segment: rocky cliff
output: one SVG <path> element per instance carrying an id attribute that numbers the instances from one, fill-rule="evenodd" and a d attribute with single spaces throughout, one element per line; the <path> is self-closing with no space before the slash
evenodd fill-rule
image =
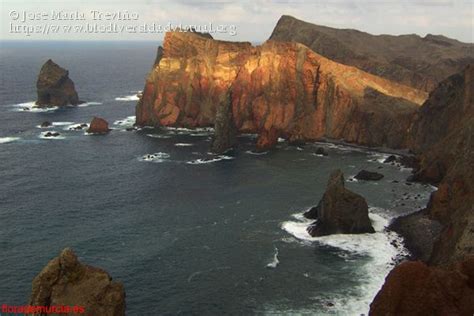
<path id="1" fill-rule="evenodd" d="M 416 214 L 402 221 L 405 226 L 421 229 L 420 231 L 407 231 L 408 237 L 415 241 L 415 248 L 426 248 L 420 243 L 426 243 L 417 235 L 429 235 L 430 220 L 441 224 L 441 232 L 429 247 L 429 251 L 421 256 L 429 265 L 411 262 L 399 266 L 392 271 L 371 306 L 371 315 L 394 315 L 406 312 L 411 315 L 439 314 L 444 315 L 472 315 L 474 286 L 473 280 L 474 230 L 474 156 L 474 67 L 470 64 L 465 70 L 442 81 L 419 110 L 410 130 L 410 144 L 420 159 L 420 164 L 414 178 L 418 180 L 437 184 L 438 188 L 431 196 L 428 204 L 422 214 Z"/>
<path id="2" fill-rule="evenodd" d="M 291 139 L 314 140 L 326 137 L 371 146 L 385 146 L 397 148 L 406 146 L 410 118 L 427 96 L 424 92 L 375 76 L 355 68 L 334 62 L 297 43 L 287 43 L 268 41 L 254 48 L 250 43 L 217 41 L 192 33 L 168 32 L 156 62 L 147 78 L 143 94 L 136 108 L 137 124 L 155 126 L 166 125 L 192 127 L 213 125 L 216 114 L 216 107 L 228 92 L 232 96 L 231 103 L 235 125 L 239 131 L 260 133 L 259 143 L 262 147 L 276 143 L 277 136 Z"/>
<path id="3" fill-rule="evenodd" d="M 474 65 L 470 65 L 462 72 L 452 76 L 443 81 L 430 95 L 428 99 L 420 109 L 411 129 L 411 146 L 420 156 L 420 166 L 415 175 L 416 180 L 438 184 L 438 190 L 432 194 L 427 208 L 431 217 L 443 223 L 445 227 L 432 255 L 431 262 L 438 264 L 445 264 L 461 259 L 467 254 L 474 252 L 474 107 Z"/>
<path id="4" fill-rule="evenodd" d="M 84 102 L 80 101 L 73 82 L 69 77 L 69 72 L 55 63 L 50 58 L 42 67 L 38 76 L 37 83 L 37 99 L 36 103 L 38 107 L 50 107 L 57 106 L 76 105 Z"/>
<path id="5" fill-rule="evenodd" d="M 300 42 L 316 52 L 332 60 L 348 65 L 354 66 L 375 75 L 429 92 L 436 87 L 438 83 L 453 74 L 459 72 L 468 64 L 474 62 L 474 45 L 462 42 L 442 36 L 429 34 L 424 37 L 416 35 L 402 35 L 398 36 L 384 35 L 373 35 L 356 30 L 348 29 L 337 29 L 313 24 L 302 21 L 290 16 L 284 15 L 279 20 L 270 38 L 271 40 Z"/>
<path id="6" fill-rule="evenodd" d="M 107 272 L 101 269 L 80 263 L 71 248 L 67 248 L 62 251 L 60 255 L 49 262 L 43 269 L 34 279 L 32 285 L 32 290 L 29 305 L 50 307 L 55 306 L 76 306 L 82 309 L 82 314 L 92 316 L 98 315 L 111 316 L 118 316 L 125 315 L 125 293 L 123 285 L 119 282 L 112 281 L 112 279 Z"/>

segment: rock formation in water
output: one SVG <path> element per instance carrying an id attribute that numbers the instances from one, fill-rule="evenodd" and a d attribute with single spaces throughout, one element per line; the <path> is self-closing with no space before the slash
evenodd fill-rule
<path id="1" fill-rule="evenodd" d="M 108 122 L 104 119 L 98 117 L 94 117 L 91 122 L 87 131 L 87 133 L 96 134 L 105 134 L 109 132 L 110 130 L 108 124 Z"/>
<path id="2" fill-rule="evenodd" d="M 413 87 L 427 91 L 434 89 L 438 83 L 454 73 L 460 72 L 467 64 L 474 63 L 473 44 L 460 42 L 443 36 L 427 34 L 424 38 L 414 34 L 397 36 L 387 35 L 373 35 L 356 30 L 348 29 L 337 29 L 313 24 L 302 21 L 290 16 L 284 15 L 279 20 L 270 38 L 272 40 L 303 43 L 317 53 L 330 59 L 340 63 L 353 66 L 375 75 Z"/>
<path id="3" fill-rule="evenodd" d="M 237 140 L 237 130 L 234 124 L 231 101 L 232 97 L 230 93 L 224 95 L 224 99 L 220 101 L 219 105 L 217 106 L 216 113 L 215 124 L 214 122 L 215 132 L 211 147 L 211 151 L 218 154 L 222 154 L 234 148 L 236 144 Z"/>
<path id="4" fill-rule="evenodd" d="M 369 315 L 375 316 L 384 315 L 474 315 L 474 257 L 470 257 L 448 269 L 442 269 L 428 266 L 420 262 L 404 262 L 393 269 L 387 277 L 382 289 L 377 295 L 371 305 Z"/>
<path id="5" fill-rule="evenodd" d="M 381 179 L 385 176 L 384 175 L 376 172 L 373 172 L 365 170 L 361 170 L 361 171 L 357 173 L 358 174 L 353 177 L 358 180 L 372 181 L 376 181 Z"/>
<path id="6" fill-rule="evenodd" d="M 230 92 L 235 127 L 241 132 L 259 133 L 258 148 L 263 151 L 276 144 L 278 137 L 302 140 L 315 140 L 325 137 L 371 146 L 405 147 L 407 131 L 411 118 L 418 107 L 427 97 L 426 93 L 370 74 L 356 68 L 339 64 L 319 55 L 301 44 L 270 41 L 256 47 L 244 42 L 227 42 L 208 39 L 193 33 L 169 32 L 166 36 L 159 57 L 147 79 L 142 96 L 136 107 L 136 124 L 143 126 L 179 126 L 186 127 L 209 126 L 215 125 L 216 108 L 220 101 Z"/>
<path id="7" fill-rule="evenodd" d="M 36 105 L 39 107 L 58 107 L 70 105 L 77 105 L 84 102 L 80 101 L 73 82 L 69 77 L 69 72 L 55 63 L 50 58 L 42 67 L 39 74 L 37 82 L 37 98 Z"/>
<path id="8" fill-rule="evenodd" d="M 109 274 L 102 269 L 86 265 L 78 261 L 77 257 L 70 248 L 65 248 L 59 256 L 50 261 L 34 279 L 32 285 L 32 293 L 30 298 L 29 305 L 44 306 L 80 306 L 84 308 L 83 315 L 96 316 L 94 315 L 116 316 L 125 315 L 125 292 L 122 283 L 113 281 Z"/>
<path id="9" fill-rule="evenodd" d="M 325 193 L 318 205 L 304 214 L 306 218 L 317 219 L 315 223 L 308 227 L 308 233 L 312 236 L 320 236 L 332 234 L 346 234 L 375 233 L 368 216 L 368 207 L 367 203 L 363 197 L 345 188 L 343 174 L 341 170 L 335 170 L 330 176 Z"/>

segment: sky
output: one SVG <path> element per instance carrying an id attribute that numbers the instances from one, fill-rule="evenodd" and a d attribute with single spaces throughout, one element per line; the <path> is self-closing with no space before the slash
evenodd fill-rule
<path id="1" fill-rule="evenodd" d="M 281 15 L 290 15 L 302 20 L 316 24 L 339 28 L 351 28 L 375 34 L 417 34 L 421 36 L 428 34 L 440 34 L 466 42 L 474 42 L 474 0 L 360 0 L 252 0 L 238 1 L 216 0 L 201 1 L 185 0 L 61 0 L 1 0 L 1 22 L 0 39 L 41 40 L 162 40 L 166 30 L 180 26 L 184 28 L 194 26 L 203 30 L 212 30 L 214 38 L 225 40 L 261 42 L 268 38 Z"/>

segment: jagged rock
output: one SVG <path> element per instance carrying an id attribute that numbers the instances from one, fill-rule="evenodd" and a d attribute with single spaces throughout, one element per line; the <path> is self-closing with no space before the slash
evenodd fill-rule
<path id="1" fill-rule="evenodd" d="M 397 157 L 395 155 L 391 155 L 387 157 L 383 162 L 384 163 L 390 163 L 395 162 L 397 161 Z"/>
<path id="2" fill-rule="evenodd" d="M 370 307 L 369 315 L 438 315 L 474 315 L 474 258 L 472 256 L 446 269 L 430 267 L 421 262 L 403 262 L 389 273 L 382 288 L 376 296 Z"/>
<path id="3" fill-rule="evenodd" d="M 37 98 L 36 105 L 39 107 L 51 107 L 58 106 L 58 107 L 70 105 L 77 105 L 84 102 L 80 101 L 73 82 L 69 77 L 69 72 L 55 63 L 50 58 L 42 67 L 39 74 L 37 82 Z"/>
<path id="4" fill-rule="evenodd" d="M 208 39 L 190 32 L 167 32 L 161 52 L 146 81 L 142 96 L 136 107 L 136 122 L 138 126 L 179 126 L 183 127 L 212 126 L 216 113 L 216 107 L 226 94 L 231 92 L 234 121 L 239 132 L 260 134 L 258 147 L 266 148 L 277 143 L 273 135 L 277 134 L 288 139 L 303 141 L 319 140 L 323 138 L 338 139 L 369 146 L 385 146 L 397 148 L 406 146 L 407 132 L 412 116 L 427 96 L 425 92 L 410 88 L 332 61 L 317 54 L 301 44 L 268 41 L 256 47 L 244 42 L 227 42 Z"/>
<path id="5" fill-rule="evenodd" d="M 108 126 L 108 122 L 107 121 L 103 119 L 98 117 L 94 117 L 89 126 L 87 133 L 96 134 L 105 134 L 109 132 L 110 130 Z"/>
<path id="6" fill-rule="evenodd" d="M 122 283 L 114 281 L 107 272 L 101 269 L 83 264 L 79 261 L 73 251 L 69 248 L 65 248 L 59 256 L 50 261 L 34 279 L 32 285 L 32 291 L 29 303 L 31 305 L 44 306 L 56 306 L 60 305 L 71 306 L 75 305 L 84 307 L 83 315 L 92 316 L 98 315 L 111 316 L 118 316 L 125 315 L 125 292 Z"/>
<path id="7" fill-rule="evenodd" d="M 447 77 L 462 70 L 468 63 L 474 63 L 473 44 L 460 42 L 446 37 L 428 34 L 425 38 L 414 34 L 397 36 L 389 35 L 374 35 L 351 29 L 339 29 L 307 23 L 290 16 L 284 15 L 279 20 L 271 35 L 270 39 L 286 42 L 297 42 L 306 45 L 314 51 L 328 58 L 346 65 L 354 66 L 367 72 L 409 86 L 424 90 L 428 92 L 434 89 L 438 83 Z"/>
<path id="8" fill-rule="evenodd" d="M 318 205 L 304 214 L 306 218 L 315 219 L 317 221 L 308 227 L 308 233 L 312 236 L 320 236 L 332 234 L 348 234 L 371 233 L 375 233 L 368 216 L 368 207 L 367 203 L 363 197 L 345 188 L 343 174 L 341 170 L 334 170 L 331 174 L 324 194 Z"/>
<path id="9" fill-rule="evenodd" d="M 357 173 L 357 174 L 354 178 L 358 180 L 372 181 L 376 181 L 381 179 L 385 176 L 384 175 L 376 172 L 373 172 L 365 170 L 361 170 L 361 171 Z"/>
<path id="10" fill-rule="evenodd" d="M 234 148 L 236 144 L 237 140 L 236 136 L 237 134 L 236 128 L 234 122 L 231 103 L 232 97 L 230 93 L 229 93 L 224 96 L 224 100 L 222 100 L 217 108 L 217 111 L 214 126 L 215 132 L 211 147 L 211 151 L 218 154 L 222 154 Z"/>

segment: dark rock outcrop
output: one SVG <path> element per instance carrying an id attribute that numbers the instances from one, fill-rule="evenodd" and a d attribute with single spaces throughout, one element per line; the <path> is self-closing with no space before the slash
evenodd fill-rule
<path id="1" fill-rule="evenodd" d="M 36 105 L 39 107 L 52 107 L 56 106 L 58 107 L 70 105 L 77 105 L 84 102 L 80 101 L 73 82 L 69 77 L 69 72 L 55 63 L 50 58 L 42 67 L 39 74 L 37 82 L 37 98 Z"/>
<path id="2" fill-rule="evenodd" d="M 361 170 L 361 171 L 357 173 L 358 174 L 353 177 L 358 180 L 372 181 L 376 181 L 381 179 L 385 176 L 384 175 L 376 172 L 373 172 L 365 170 Z"/>
<path id="3" fill-rule="evenodd" d="M 52 126 L 52 123 L 48 121 L 45 121 L 41 123 L 40 127 L 42 128 L 46 128 Z"/>
<path id="4" fill-rule="evenodd" d="M 424 262 L 428 262 L 431 256 L 435 242 L 439 237 L 442 227 L 438 221 L 430 218 L 426 209 L 417 212 L 396 218 L 390 225 L 389 228 L 404 237 L 404 246 L 410 251 L 412 259 L 420 260 Z"/>
<path id="5" fill-rule="evenodd" d="M 87 133 L 96 134 L 105 134 L 109 132 L 110 130 L 108 124 L 108 122 L 104 119 L 98 117 L 94 117 L 91 122 L 87 131 Z"/>
<path id="6" fill-rule="evenodd" d="M 234 122 L 232 110 L 232 106 L 231 101 L 232 97 L 230 93 L 225 95 L 224 96 L 224 100 L 222 100 L 217 108 L 217 111 L 214 126 L 215 132 L 211 147 L 211 151 L 218 154 L 221 154 L 233 149 L 237 142 L 237 137 L 236 139 L 237 131 Z"/>
<path id="7" fill-rule="evenodd" d="M 267 149 L 274 145 L 279 137 L 301 141 L 319 140 L 324 137 L 370 146 L 406 147 L 407 131 L 410 125 L 410 119 L 427 96 L 425 92 L 392 82 L 351 67 L 339 64 L 317 54 L 301 44 L 268 41 L 256 47 L 244 42 L 227 42 L 208 39 L 190 32 L 167 32 L 159 58 L 149 75 L 136 109 L 136 122 L 138 126 L 179 126 L 184 127 L 213 126 L 218 104 L 230 92 L 232 97 L 231 101 L 235 125 L 239 131 L 259 134 L 259 150 Z"/>
<path id="8" fill-rule="evenodd" d="M 371 315 L 396 315 L 400 314 L 415 315 L 472 315 L 474 311 L 473 301 L 474 277 L 474 167 L 474 99 L 474 68 L 471 64 L 461 73 L 447 78 L 431 93 L 429 98 L 420 109 L 411 129 L 410 142 L 411 148 L 418 156 L 419 163 L 413 179 L 439 185 L 437 191 L 433 192 L 426 208 L 421 215 L 414 215 L 400 220 L 403 225 L 401 232 L 407 240 L 407 244 L 415 253 L 421 249 L 420 258 L 428 262 L 428 266 L 415 262 L 408 262 L 397 267 L 390 273 L 371 306 Z M 432 235 L 433 221 L 439 222 L 441 226 L 441 233 L 433 235 L 433 245 L 426 247 L 430 242 L 417 239 Z M 410 228 L 420 230 L 416 233 L 405 231 Z"/>
<path id="9" fill-rule="evenodd" d="M 306 218 L 315 219 L 317 221 L 308 227 L 308 233 L 312 236 L 320 236 L 332 234 L 348 234 L 371 233 L 375 233 L 368 216 L 368 207 L 367 203 L 363 197 L 345 188 L 344 183 L 344 177 L 341 170 L 336 170 L 331 173 L 326 190 L 319 204 L 304 214 Z"/>
<path id="10" fill-rule="evenodd" d="M 269 39 L 287 42 L 297 42 L 306 45 L 314 51 L 330 59 L 343 64 L 354 66 L 367 72 L 397 82 L 429 92 L 441 81 L 453 74 L 459 72 L 469 63 L 474 63 L 473 44 L 460 42 L 443 36 L 427 35 L 423 37 L 416 35 L 402 35 L 398 36 L 386 35 L 373 35 L 353 29 L 337 29 L 313 24 L 302 21 L 290 16 L 284 15 L 279 20 Z"/>
<path id="11" fill-rule="evenodd" d="M 377 295 L 371 305 L 369 315 L 450 315 L 474 315 L 474 257 L 470 256 L 463 261 L 447 269 L 432 267 L 420 262 L 403 262 L 392 270 L 387 277 L 381 291 Z"/>
<path id="12" fill-rule="evenodd" d="M 327 156 L 329 155 L 328 151 L 324 148 L 322 147 L 318 147 L 315 152 L 316 155 Z"/>
<path id="13" fill-rule="evenodd" d="M 32 292 L 29 303 L 30 305 L 45 306 L 56 306 L 60 305 L 69 306 L 75 305 L 84 307 L 84 311 L 83 315 L 93 316 L 97 315 L 114 316 L 125 315 L 125 293 L 123 285 L 119 282 L 113 281 L 109 274 L 102 269 L 86 265 L 78 261 L 77 257 L 70 248 L 65 248 L 59 256 L 50 261 L 34 279 L 32 285 Z"/>

